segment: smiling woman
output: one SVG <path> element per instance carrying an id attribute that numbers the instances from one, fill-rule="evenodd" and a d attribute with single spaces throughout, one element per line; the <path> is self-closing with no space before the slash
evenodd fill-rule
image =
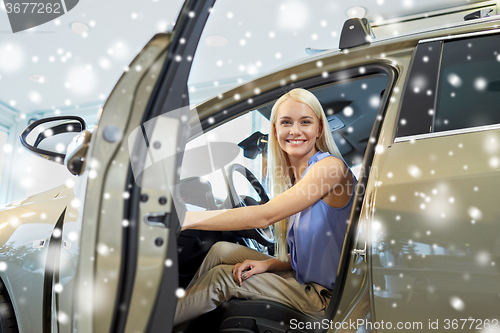
<path id="1" fill-rule="evenodd" d="M 274 198 L 263 205 L 243 207 L 229 210 L 203 211 L 191 211 L 186 213 L 182 229 L 217 230 L 243 230 L 253 228 L 263 228 L 278 222 L 277 259 L 239 245 L 221 242 L 213 246 L 187 289 L 183 298 L 178 301 L 175 323 L 179 324 L 211 310 L 232 297 L 247 298 L 259 298 L 281 302 L 313 317 L 320 318 L 328 305 L 330 291 L 333 287 L 347 225 L 353 201 L 353 188 L 356 184 L 356 180 L 343 160 L 329 130 L 328 121 L 318 100 L 310 91 L 295 88 L 277 100 L 272 110 L 269 140 L 269 164 L 268 173 L 271 179 L 271 191 Z M 331 254 L 327 263 L 322 260 L 324 251 Z M 351 187 L 351 191 L 335 191 L 339 188 Z"/>

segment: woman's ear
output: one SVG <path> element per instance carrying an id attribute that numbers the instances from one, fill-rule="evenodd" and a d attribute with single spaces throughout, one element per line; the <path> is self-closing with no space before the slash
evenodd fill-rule
<path id="1" fill-rule="evenodd" d="M 321 123 L 320 121 L 319 126 L 317 137 L 318 138 L 321 136 L 323 128 L 322 121 Z"/>

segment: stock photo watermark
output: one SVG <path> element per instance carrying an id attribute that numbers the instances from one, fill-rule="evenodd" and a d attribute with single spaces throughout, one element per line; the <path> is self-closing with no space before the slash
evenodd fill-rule
<path id="1" fill-rule="evenodd" d="M 7 14 L 13 34 L 14 33 L 30 29 L 53 20 L 65 14 L 72 9 L 78 4 L 79 0 L 41 0 L 35 1 L 31 0 L 3 0 L 3 5 Z"/>
<path id="2" fill-rule="evenodd" d="M 333 320 L 325 319 L 315 322 L 305 322 L 294 319 L 290 320 L 289 325 L 291 329 L 332 329 L 356 330 L 360 329 L 369 330 L 394 330 L 437 330 L 441 329 L 450 330 L 471 330 L 482 329 L 486 330 L 499 328 L 499 323 L 498 319 L 494 319 L 490 320 L 486 319 L 475 319 L 469 318 L 467 319 L 430 319 L 426 322 L 419 321 L 393 322 L 387 321 L 373 322 L 367 319 L 348 320 L 341 322 L 334 322 Z"/>

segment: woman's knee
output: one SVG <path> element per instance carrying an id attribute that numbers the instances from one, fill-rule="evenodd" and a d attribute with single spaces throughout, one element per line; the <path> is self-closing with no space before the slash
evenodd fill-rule
<path id="1" fill-rule="evenodd" d="M 228 287 L 235 287 L 236 285 L 232 277 L 232 265 L 218 265 L 209 270 L 200 283 L 205 288 L 207 292 L 212 294 L 212 298 L 213 296 L 218 295 L 221 297 L 214 297 L 220 300 L 226 296 L 228 292 Z"/>

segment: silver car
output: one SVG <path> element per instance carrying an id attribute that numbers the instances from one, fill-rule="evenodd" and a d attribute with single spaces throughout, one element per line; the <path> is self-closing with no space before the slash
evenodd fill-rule
<path id="1" fill-rule="evenodd" d="M 450 27 L 382 40 L 372 40 L 368 23 L 357 18 L 345 22 L 339 49 L 319 53 L 292 65 L 243 84 L 190 109 L 187 88 L 188 70 L 213 1 L 186 1 L 173 32 L 155 36 L 130 65 L 107 100 L 93 133 L 85 129 L 86 124 L 76 116 L 41 120 L 29 126 L 21 138 L 28 150 L 64 165 L 80 179 L 73 187 L 63 186 L 7 205 L 0 213 L 0 295 L 1 309 L 0 332 L 163 332 L 171 330 L 176 301 L 212 245 L 221 240 L 239 243 L 272 254 L 274 241 L 272 230 L 251 230 L 236 232 L 179 231 L 186 210 L 221 209 L 267 202 L 266 147 L 270 110 L 277 97 L 294 87 L 308 88 L 319 98 L 325 110 L 334 139 L 359 181 L 331 300 L 323 321 L 317 321 L 276 302 L 236 299 L 191 323 L 190 332 L 383 332 L 395 330 L 497 332 L 500 328 L 500 206 L 497 194 L 500 183 L 500 17 L 479 18 Z M 57 153 L 54 146 L 77 133 L 65 154 Z"/>

